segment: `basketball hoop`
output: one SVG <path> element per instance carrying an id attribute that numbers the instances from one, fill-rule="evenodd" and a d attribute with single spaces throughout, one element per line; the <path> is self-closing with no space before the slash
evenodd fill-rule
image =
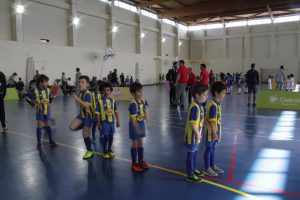
<path id="1" fill-rule="evenodd" d="M 115 57 L 114 50 L 110 47 L 106 49 L 105 52 L 104 56 L 103 57 L 104 62 L 105 61 L 109 58 L 111 57 L 114 58 Z"/>

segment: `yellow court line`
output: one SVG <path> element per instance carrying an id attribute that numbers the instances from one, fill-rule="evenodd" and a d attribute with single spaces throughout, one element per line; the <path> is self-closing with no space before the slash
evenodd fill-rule
<path id="1" fill-rule="evenodd" d="M 204 179 L 202 179 L 202 182 L 218 187 L 232 192 L 246 197 L 253 200 L 257 200 L 260 199 L 252 195 L 237 189 L 220 184 L 215 182 Z M 163 171 L 175 174 L 182 176 L 186 176 L 186 174 L 178 171 L 163 167 L 155 165 L 149 164 L 150 167 L 153 168 Z M 56 143 L 60 146 L 76 150 L 85 151 L 85 149 L 74 147 L 73 146 L 57 142 Z M 23 136 L 30 138 L 36 139 L 36 137 L 9 130 L 7 133 Z M 125 158 L 119 157 L 114 157 L 118 160 L 126 161 L 127 162 L 131 162 L 131 160 Z M 102 153 L 97 152 L 93 152 L 97 155 L 102 155 Z M 50 142 L 48 140 L 42 139 L 42 141 L 46 142 Z"/>

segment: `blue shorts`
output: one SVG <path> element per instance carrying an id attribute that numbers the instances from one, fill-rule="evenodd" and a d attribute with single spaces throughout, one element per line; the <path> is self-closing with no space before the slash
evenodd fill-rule
<path id="1" fill-rule="evenodd" d="M 205 146 L 208 147 L 216 148 L 217 144 L 218 144 L 218 140 L 214 141 L 205 141 Z"/>
<path id="2" fill-rule="evenodd" d="M 36 113 L 36 120 L 39 121 L 50 121 L 51 118 L 50 114 L 46 114 L 46 115 L 40 113 Z"/>
<path id="3" fill-rule="evenodd" d="M 115 124 L 112 122 L 102 122 L 102 133 L 105 137 L 105 135 L 107 136 L 115 133 Z"/>
<path id="4" fill-rule="evenodd" d="M 137 133 L 134 127 L 133 126 L 131 120 L 129 123 L 129 138 L 132 140 L 138 140 L 144 137 L 146 137 L 145 128 L 145 123 L 144 121 L 138 122 L 138 124 L 140 127 L 142 131 L 142 133 Z"/>
<path id="5" fill-rule="evenodd" d="M 94 120 L 93 118 L 82 118 L 81 115 L 79 115 L 75 118 L 81 120 L 83 124 L 83 126 L 90 128 L 92 127 Z"/>
<path id="6" fill-rule="evenodd" d="M 192 144 L 187 144 L 185 141 L 184 144 L 185 148 L 186 147 L 189 152 L 193 152 L 198 151 L 198 150 L 200 143 Z"/>

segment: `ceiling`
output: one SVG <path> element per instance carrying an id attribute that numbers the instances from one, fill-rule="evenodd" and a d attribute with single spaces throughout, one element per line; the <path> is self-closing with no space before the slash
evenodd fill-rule
<path id="1" fill-rule="evenodd" d="M 209 23 L 224 22 L 257 18 L 269 17 L 274 19 L 279 16 L 285 15 L 300 14 L 300 0 L 125 0 L 123 1 L 136 5 L 141 8 L 154 11 L 156 13 L 162 18 L 168 18 L 184 24 L 191 25 Z"/>

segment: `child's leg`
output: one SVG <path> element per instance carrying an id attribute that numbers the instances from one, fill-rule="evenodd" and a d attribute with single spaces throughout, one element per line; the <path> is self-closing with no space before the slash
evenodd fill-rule
<path id="1" fill-rule="evenodd" d="M 137 162 L 137 153 L 138 141 L 136 140 L 132 140 L 131 155 L 132 160 L 132 164 L 136 164 Z"/>
<path id="2" fill-rule="evenodd" d="M 210 163 L 210 167 L 213 168 L 215 167 L 215 144 L 217 143 L 213 142 L 213 145 L 211 147 L 211 153 L 209 163 Z"/>
<path id="3" fill-rule="evenodd" d="M 195 152 L 189 152 L 188 150 L 187 154 L 186 161 L 187 175 L 189 176 L 193 176 L 194 174 L 194 156 Z"/>
<path id="4" fill-rule="evenodd" d="M 91 144 L 91 140 L 89 135 L 90 133 L 90 128 L 85 126 L 83 128 L 83 134 L 82 132 L 86 148 L 88 151 L 92 151 Z"/>
<path id="5" fill-rule="evenodd" d="M 103 153 L 107 153 L 108 140 L 109 140 L 108 136 L 109 135 L 105 134 L 102 139 L 103 151 Z"/>
<path id="6" fill-rule="evenodd" d="M 139 139 L 138 142 L 137 153 L 138 151 L 138 163 L 142 163 L 140 162 L 145 161 L 143 160 L 144 156 L 144 152 L 143 143 L 143 139 Z"/>
<path id="7" fill-rule="evenodd" d="M 97 122 L 96 120 L 93 122 L 92 131 L 92 140 L 94 141 L 96 139 L 95 132 L 96 134 Z"/>
<path id="8" fill-rule="evenodd" d="M 76 131 L 82 128 L 83 123 L 82 120 L 81 120 L 77 118 L 75 118 L 71 123 L 69 126 L 69 129 L 72 131 Z"/>
<path id="9" fill-rule="evenodd" d="M 112 147 L 114 134 L 112 133 L 110 133 L 108 137 L 108 151 L 112 151 Z"/>
<path id="10" fill-rule="evenodd" d="M 210 166 L 210 160 L 212 149 L 212 147 L 210 146 L 206 146 L 205 153 L 204 154 L 204 158 L 205 170 L 207 170 Z"/>
<path id="11" fill-rule="evenodd" d="M 196 168 L 197 162 L 196 163 L 197 156 L 197 152 L 199 151 L 195 151 L 193 157 L 193 168 L 194 170 L 198 169 Z"/>
<path id="12" fill-rule="evenodd" d="M 49 121 L 44 121 L 45 129 L 48 136 L 49 142 L 53 141 L 52 134 L 52 130 L 49 124 Z"/>
<path id="13" fill-rule="evenodd" d="M 42 134 L 41 129 L 42 131 L 43 122 L 41 121 L 37 121 L 37 129 L 36 129 L 37 143 L 40 144 L 41 142 L 41 138 Z"/>

